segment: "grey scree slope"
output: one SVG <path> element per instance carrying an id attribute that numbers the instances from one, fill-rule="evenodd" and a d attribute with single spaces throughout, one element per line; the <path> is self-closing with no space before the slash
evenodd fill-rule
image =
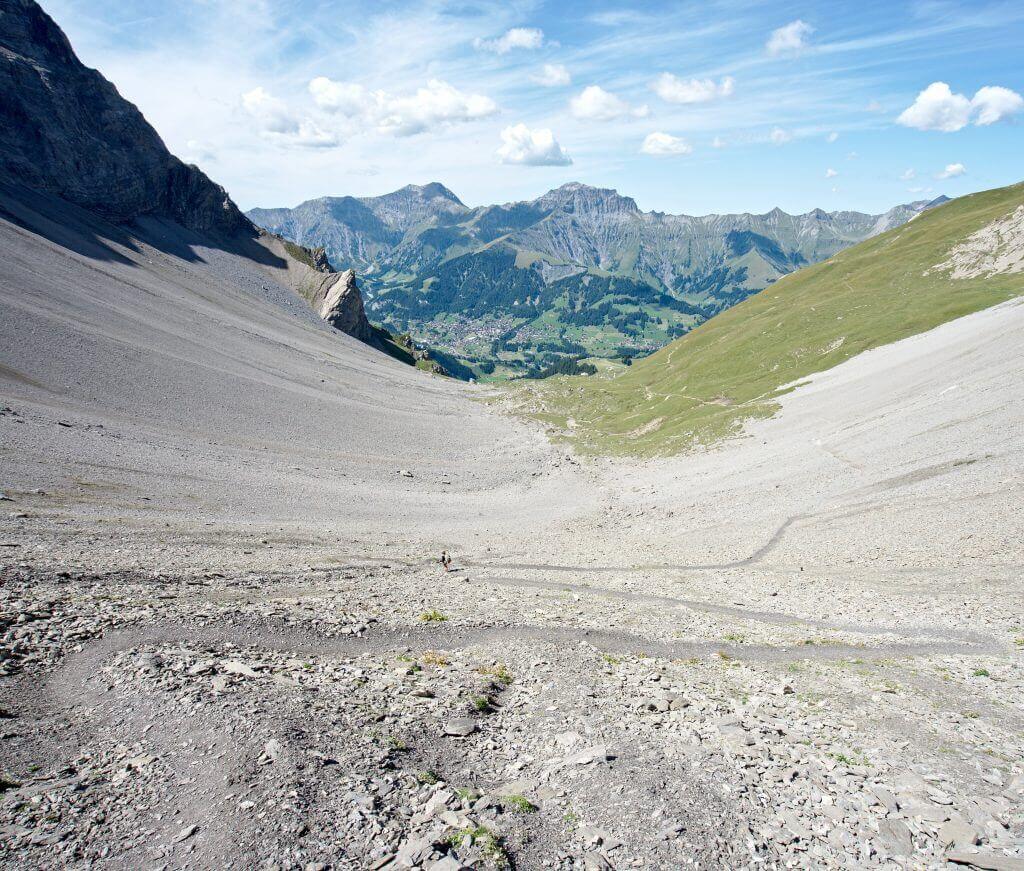
<path id="1" fill-rule="evenodd" d="M 5 624 L 0 767 L 13 785 L 0 809 L 11 846 L 0 866 L 72 867 L 103 856 L 111 867 L 364 867 L 376 863 L 493 867 L 505 853 L 521 868 L 779 865 L 943 867 L 946 856 L 1012 869 L 1022 830 L 1021 471 L 1023 307 L 1007 304 L 847 362 L 785 398 L 782 413 L 739 440 L 696 456 L 646 464 L 572 459 L 535 429 L 478 402 L 470 388 L 420 374 L 328 329 L 252 260 L 194 244 L 190 261 L 142 243 L 105 243 L 122 258 L 87 258 L 25 229 L 40 218 L 20 206 L 20 224 L 1 222 L 0 322 L 4 512 L 0 519 L 0 603 Z M 457 571 L 446 576 L 432 560 L 443 546 L 453 551 Z M 62 232 L 74 234 L 92 219 L 68 211 Z M 153 220 L 138 236 L 183 232 Z"/>
<path id="2" fill-rule="evenodd" d="M 227 244 L 208 231 L 220 189 L 188 172 L 199 199 L 171 197 L 162 211 L 118 228 L 61 200 L 5 185 L 0 190 L 0 817 L 1 868 L 491 868 L 760 867 L 1021 868 L 1024 739 L 1022 464 L 1024 306 L 1003 305 L 851 360 L 785 397 L 780 416 L 709 452 L 662 462 L 579 461 L 466 386 L 425 376 L 327 328 L 298 297 L 279 242 L 250 235 Z M 145 151 L 146 179 L 183 171 Z M 0 0 L 0 12 L 34 10 L 25 0 Z M 456 571 L 441 573 L 435 556 L 451 549 Z"/>

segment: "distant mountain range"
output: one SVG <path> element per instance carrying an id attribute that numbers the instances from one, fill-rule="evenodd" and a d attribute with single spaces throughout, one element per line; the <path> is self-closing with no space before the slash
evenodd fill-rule
<path id="1" fill-rule="evenodd" d="M 322 197 L 289 209 L 254 209 L 247 213 L 255 223 L 303 245 L 324 247 L 335 269 L 356 269 L 361 275 L 368 309 L 384 323 L 455 355 L 477 376 L 520 374 L 548 366 L 565 356 L 628 357 L 647 354 L 796 269 L 825 260 L 847 247 L 902 224 L 947 198 L 903 204 L 880 215 L 846 211 L 790 215 L 776 208 L 768 213 L 692 216 L 640 211 L 634 200 L 613 191 L 572 182 L 531 201 L 470 208 L 442 184 L 412 185 L 379 197 Z"/>

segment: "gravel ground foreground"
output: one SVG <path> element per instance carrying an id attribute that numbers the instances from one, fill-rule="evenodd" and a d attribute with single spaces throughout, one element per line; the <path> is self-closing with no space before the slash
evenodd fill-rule
<path id="1" fill-rule="evenodd" d="M 477 389 L 416 373 L 330 331 L 299 311 L 272 271 L 154 225 L 138 228 L 139 240 L 102 239 L 79 216 L 64 216 L 59 245 L 41 235 L 44 215 L 21 203 L 17 221 L 0 222 L 0 775 L 0 868 L 588 868 L 1024 868 L 1024 454 L 1024 306 L 1006 304 L 854 359 L 789 393 L 777 418 L 752 425 L 745 437 L 693 456 L 632 463 L 574 458 L 533 425 L 508 418 Z M 436 563 L 443 548 L 455 557 L 450 574 Z"/>

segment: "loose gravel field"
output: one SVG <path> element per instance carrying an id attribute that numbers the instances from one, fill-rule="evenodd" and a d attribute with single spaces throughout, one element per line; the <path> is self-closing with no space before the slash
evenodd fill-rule
<path id="1" fill-rule="evenodd" d="M 668 460 L 579 459 L 475 389 L 406 369 L 296 313 L 272 272 L 219 250 L 106 239 L 107 259 L 43 239 L 28 212 L 0 227 L 0 629 L 0 866 L 7 868 L 655 868 L 1024 868 L 1024 382 L 1024 307 L 1008 303 L 848 361 L 784 397 L 779 415 L 712 449 Z M 436 562 L 442 548 L 455 557 L 449 574 Z"/>

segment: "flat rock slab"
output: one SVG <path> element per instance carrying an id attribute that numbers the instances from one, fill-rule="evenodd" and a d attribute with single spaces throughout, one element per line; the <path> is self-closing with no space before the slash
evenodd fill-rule
<path id="1" fill-rule="evenodd" d="M 448 736 L 459 737 L 466 737 L 477 731 L 477 724 L 472 718 L 466 717 L 457 717 L 447 720 L 444 726 L 444 734 Z"/>
<path id="2" fill-rule="evenodd" d="M 946 858 L 953 863 L 987 871 L 1024 871 L 1024 857 L 1014 857 L 993 853 L 983 853 L 964 850 L 954 850 L 947 854 Z"/>

